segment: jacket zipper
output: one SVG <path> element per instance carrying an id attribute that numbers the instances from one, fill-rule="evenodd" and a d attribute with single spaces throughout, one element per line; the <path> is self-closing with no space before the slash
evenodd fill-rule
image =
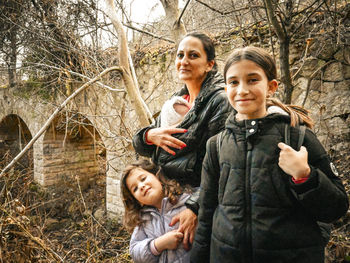
<path id="1" fill-rule="evenodd" d="M 252 251 L 252 229 L 251 231 L 252 225 L 252 214 L 251 209 L 252 211 L 251 202 L 251 185 L 250 181 L 251 173 L 251 169 L 252 149 L 252 145 L 248 137 L 247 140 L 247 150 L 246 161 L 245 182 L 245 196 L 246 212 L 245 219 L 246 217 L 245 242 L 246 240 L 245 245 L 246 246 L 245 250 L 246 254 L 245 259 L 247 263 L 251 263 L 253 262 Z"/>
<path id="2" fill-rule="evenodd" d="M 159 213 L 160 215 L 161 224 L 162 228 L 162 233 L 164 233 L 163 236 L 166 232 L 165 231 L 165 223 L 164 218 L 165 212 L 164 214 L 165 206 L 166 206 L 164 202 L 162 202 L 161 213 Z M 165 262 L 169 261 L 167 260 L 168 256 L 168 250 L 164 250 L 162 253 L 166 254 L 162 257 L 166 260 L 163 262 Z"/>

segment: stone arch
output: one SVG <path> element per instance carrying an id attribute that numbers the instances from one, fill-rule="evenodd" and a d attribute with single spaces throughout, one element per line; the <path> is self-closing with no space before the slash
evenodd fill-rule
<path id="1" fill-rule="evenodd" d="M 90 121 L 84 116 L 78 113 L 67 112 L 62 114 L 55 118 L 45 133 L 43 140 L 43 160 L 42 164 L 43 182 L 45 186 L 54 185 L 62 181 L 67 182 L 73 180 L 77 177 L 82 188 L 86 188 L 95 181 L 97 175 L 106 174 L 106 157 L 105 146 L 99 133 Z"/>
<path id="2" fill-rule="evenodd" d="M 18 115 L 14 114 L 9 114 L 3 118 L 0 122 L 0 167 L 5 167 L 18 153 L 22 151 L 25 146 L 32 138 L 31 132 L 25 122 Z M 15 169 L 23 170 L 27 170 L 33 172 L 34 167 L 33 160 L 33 147 L 31 147 L 24 155 L 15 165 Z"/>

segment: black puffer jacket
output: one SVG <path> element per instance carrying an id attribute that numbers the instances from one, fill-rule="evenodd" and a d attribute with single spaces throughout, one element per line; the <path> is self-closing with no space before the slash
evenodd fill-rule
<path id="1" fill-rule="evenodd" d="M 219 163 L 217 158 L 216 135 L 207 142 L 207 154 L 204 160 L 201 184 L 199 221 L 191 256 L 191 262 L 213 262 L 286 263 L 324 263 L 324 241 L 316 221 L 329 222 L 336 220 L 346 213 L 349 205 L 347 195 L 334 167 L 331 163 L 323 147 L 311 131 L 307 129 L 303 145 L 308 149 L 308 162 L 311 168 L 310 178 L 306 182 L 297 185 L 292 182 L 291 177 L 283 172 L 278 165 L 280 151 L 276 144 L 284 141 L 284 123 L 290 123 L 289 116 L 271 114 L 264 118 L 255 120 L 235 121 L 233 114 L 229 117 L 222 135 Z M 291 145 L 295 145 L 298 135 L 298 130 L 294 128 L 291 131 Z"/>
<path id="2" fill-rule="evenodd" d="M 179 134 L 173 134 L 173 136 L 184 142 L 188 146 L 181 150 L 175 150 L 176 155 L 174 156 L 155 146 L 146 144 L 144 135 L 148 129 L 160 126 L 160 118 L 157 119 L 156 124 L 139 130 L 133 137 L 133 145 L 137 153 L 144 156 L 151 157 L 154 162 L 162 167 L 167 177 L 177 180 L 181 185 L 188 184 L 194 187 L 198 187 L 200 183 L 200 177 L 203 159 L 204 159 L 206 143 L 209 138 L 224 129 L 226 119 L 232 110 L 224 90 L 224 80 L 220 74 L 211 72 L 203 83 L 200 92 L 195 101 L 194 105 L 185 117 L 181 124 L 177 126 L 188 130 L 188 132 Z M 175 94 L 181 96 L 189 93 L 185 86 L 181 91 Z"/>

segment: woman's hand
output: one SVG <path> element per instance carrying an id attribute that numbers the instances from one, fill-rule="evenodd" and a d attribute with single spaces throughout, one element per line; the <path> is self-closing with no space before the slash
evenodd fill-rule
<path id="1" fill-rule="evenodd" d="M 186 129 L 176 128 L 153 128 L 149 130 L 148 131 L 146 135 L 146 140 L 151 143 L 155 145 L 160 147 L 170 154 L 175 155 L 175 152 L 168 147 L 170 147 L 178 149 L 182 149 L 187 146 L 186 145 L 185 143 L 178 139 L 177 139 L 171 135 L 177 133 L 184 133 L 188 131 Z"/>
<path id="2" fill-rule="evenodd" d="M 293 148 L 288 145 L 281 142 L 277 144 L 280 149 L 281 149 L 279 159 L 279 163 L 278 163 L 281 169 L 286 173 L 290 175 L 296 180 L 297 180 L 308 177 L 310 174 L 310 168 L 308 164 L 308 153 L 305 147 L 303 146 L 302 145 L 299 151 L 295 151 Z"/>
<path id="3" fill-rule="evenodd" d="M 180 222 L 179 228 L 176 230 L 183 233 L 183 245 L 185 250 L 190 250 L 191 246 L 193 242 L 196 228 L 198 222 L 196 214 L 194 214 L 192 210 L 188 209 L 185 209 L 177 215 L 173 217 L 171 222 L 170 225 L 171 226 L 175 225 L 178 222 Z"/>
<path id="4" fill-rule="evenodd" d="M 161 252 L 167 249 L 172 250 L 177 249 L 177 248 L 183 239 L 183 233 L 182 233 L 177 230 L 172 230 L 161 236 L 156 239 L 155 238 L 154 244 L 156 248 L 159 252 Z"/>

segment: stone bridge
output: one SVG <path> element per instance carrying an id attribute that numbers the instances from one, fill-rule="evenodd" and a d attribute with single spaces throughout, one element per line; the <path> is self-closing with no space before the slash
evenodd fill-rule
<path id="1" fill-rule="evenodd" d="M 138 119 L 129 102 L 120 82 L 121 90 L 110 90 L 96 86 L 91 87 L 81 94 L 60 113 L 45 132 L 15 167 L 28 168 L 33 172 L 34 180 L 45 187 L 53 186 L 68 178 L 77 178 L 83 187 L 88 186 L 94 182 L 97 173 L 106 177 L 106 208 L 108 215 L 113 217 L 122 213 L 119 185 L 120 173 L 127 163 L 135 157 L 131 144 L 131 138 L 134 132 L 139 128 Z M 304 103 L 306 108 L 311 109 L 312 115 L 316 122 L 315 129 L 316 134 L 329 152 L 346 156 L 349 152 L 350 114 L 350 66 L 346 59 L 350 57 L 349 50 L 344 48 L 335 49 L 327 58 L 320 59 L 315 57 L 310 57 L 302 66 L 295 81 L 296 87 L 294 92 L 293 102 L 300 105 Z M 46 94 L 39 93 L 21 88 L 1 88 L 0 93 L 0 158 L 0 167 L 8 163 L 32 138 L 37 133 L 60 103 L 64 100 L 64 96 L 52 98 Z M 172 60 L 169 54 L 161 54 L 144 61 L 143 65 L 137 68 L 141 93 L 152 113 L 159 111 L 162 103 L 179 87 L 175 80 Z M 219 46 L 219 66 L 230 49 L 224 46 Z M 319 69 L 321 65 L 325 65 L 319 73 L 315 75 L 315 70 Z M 295 51 L 295 57 L 301 56 Z M 332 63 L 326 62 L 332 59 Z"/>

